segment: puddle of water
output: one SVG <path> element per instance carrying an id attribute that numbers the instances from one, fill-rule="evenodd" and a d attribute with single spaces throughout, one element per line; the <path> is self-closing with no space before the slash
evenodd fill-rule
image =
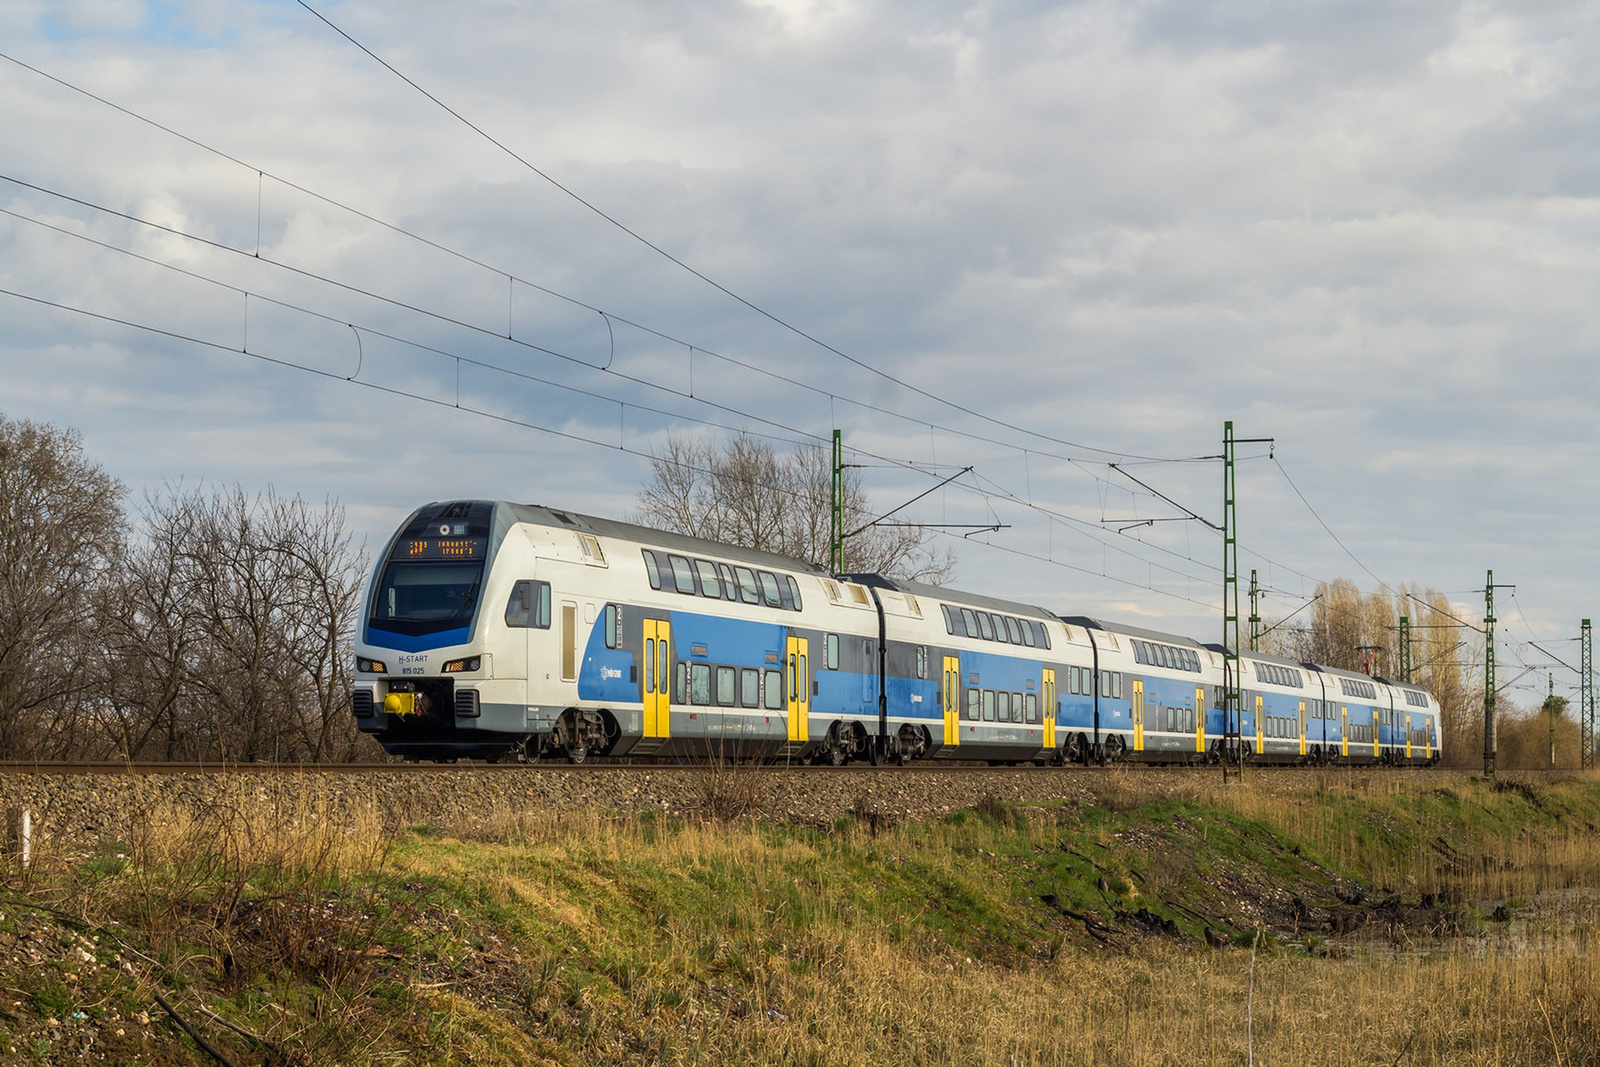
<path id="1" fill-rule="evenodd" d="M 1553 956 L 1585 956 L 1600 945 L 1600 888 L 1544 889 L 1526 900 L 1478 902 L 1477 915 L 1463 915 L 1465 925 L 1459 934 L 1432 935 L 1413 928 L 1384 924 L 1380 918 L 1353 934 L 1326 938 L 1315 950 L 1355 962 L 1375 958 L 1421 958 L 1448 954 L 1478 959 Z M 1495 922 L 1490 918 L 1498 905 L 1509 909 L 1509 921 Z M 1310 948 L 1302 942 L 1294 942 L 1297 947 Z"/>

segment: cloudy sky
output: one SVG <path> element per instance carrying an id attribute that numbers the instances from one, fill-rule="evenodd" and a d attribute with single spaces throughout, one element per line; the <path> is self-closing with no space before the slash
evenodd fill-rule
<path id="1" fill-rule="evenodd" d="M 420 501 L 473 496 L 535 501 L 619 517 L 628 511 L 664 433 L 750 429 L 789 444 L 841 428 L 873 496 L 886 510 L 969 464 L 974 470 L 916 507 L 923 520 L 1008 526 L 956 544 L 959 586 L 1218 639 L 1220 537 L 1180 514 L 1108 464 L 1219 522 L 1222 473 L 1216 455 L 1225 421 L 1276 446 L 1240 446 L 1241 560 L 1272 589 L 1267 615 L 1292 612 L 1320 579 L 1423 583 L 1480 612 L 1485 568 L 1517 589 L 1500 597 L 1510 639 L 1559 641 L 1600 610 L 1595 350 L 1600 223 L 1600 22 L 1591 3 L 871 3 L 788 0 L 422 4 L 310 0 L 316 10 L 483 131 L 475 132 L 292 0 L 9 2 L 0 14 L 0 289 L 0 372 L 0 412 L 79 428 L 89 451 L 138 496 L 177 478 L 339 498 L 374 542 Z"/>

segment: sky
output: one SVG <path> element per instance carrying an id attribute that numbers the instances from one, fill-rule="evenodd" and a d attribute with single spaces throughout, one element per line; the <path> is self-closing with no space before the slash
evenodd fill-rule
<path id="1" fill-rule="evenodd" d="M 1237 470 L 1240 567 L 1259 571 L 1267 617 L 1288 616 L 1326 579 L 1430 585 L 1479 614 L 1486 569 L 1494 569 L 1504 660 L 1575 663 L 1578 619 L 1600 614 L 1595 349 L 1600 252 L 1600 19 L 1581 3 L 909 3 L 791 0 L 378 3 L 280 0 L 9 0 L 0 19 L 0 413 L 78 429 L 87 453 L 128 487 L 130 507 L 171 483 L 229 485 L 340 500 L 368 545 L 379 546 L 413 507 L 431 500 L 498 497 L 626 518 L 665 434 L 767 433 L 779 449 L 841 433 L 871 497 L 884 511 L 971 467 L 909 510 L 959 560 L 953 586 L 1216 641 L 1221 637 L 1221 536 L 1188 514 L 1221 523 L 1225 419 L 1242 439 Z"/>

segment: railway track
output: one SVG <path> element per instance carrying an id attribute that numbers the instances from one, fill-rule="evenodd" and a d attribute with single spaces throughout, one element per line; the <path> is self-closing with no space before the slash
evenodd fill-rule
<path id="1" fill-rule="evenodd" d="M 577 765 L 564 762 L 524 762 L 492 763 L 465 760 L 455 763 L 271 763 L 80 761 L 0 761 L 0 775 L 122 776 L 239 775 L 436 775 L 467 771 L 491 774 L 533 770 L 578 774 L 586 772 L 611 773 L 634 771 L 701 771 L 711 768 L 787 772 L 823 775 L 847 775 L 873 773 L 926 772 L 953 774 L 1002 771 L 1023 774 L 1103 774 L 1113 770 L 1146 774 L 1220 774 L 1220 768 L 1208 765 L 1172 766 L 1119 763 L 1111 766 L 1045 766 L 1029 763 L 1001 766 L 978 763 L 918 763 L 903 767 L 859 762 L 843 766 L 786 764 L 712 764 L 690 761 L 591 761 Z M 1250 774 L 1276 774 L 1309 768 L 1265 765 L 1248 768 Z M 1530 769 L 1510 772 L 1520 776 L 1571 775 L 1569 770 Z M 1391 770 L 1377 765 L 1352 768 L 1326 768 L 1329 772 L 1350 771 L 1361 774 Z M 1446 775 L 1472 772 L 1447 769 L 1408 768 Z"/>
<path id="2" fill-rule="evenodd" d="M 456 763 L 255 763 L 189 762 L 101 762 L 0 761 L 0 775 L 30 774 L 124 776 L 215 774 L 293 775 L 298 774 L 435 774 L 463 772 L 505 773 L 532 770 L 570 773 L 638 771 L 700 771 L 715 767 L 830 775 L 901 771 L 951 773 L 986 771 L 1011 771 L 1020 773 L 1081 772 L 1104 770 L 1098 767 L 1047 767 L 1031 764 L 997 767 L 976 763 L 954 764 L 919 764 L 906 767 L 874 766 L 869 763 L 854 763 L 839 767 L 823 765 L 745 764 L 721 765 L 687 761 L 647 762 L 604 762 L 592 760 L 578 765 L 564 762 L 492 763 L 463 760 Z"/>

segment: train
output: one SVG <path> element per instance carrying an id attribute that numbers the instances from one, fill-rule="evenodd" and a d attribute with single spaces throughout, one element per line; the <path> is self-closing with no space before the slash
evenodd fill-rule
<path id="1" fill-rule="evenodd" d="M 1240 653 L 1239 706 L 1226 709 L 1225 650 L 1190 638 L 875 574 L 836 574 L 794 558 L 539 505 L 470 500 L 429 503 L 409 516 L 385 547 L 373 570 L 357 625 L 351 707 L 356 723 L 391 755 L 413 760 L 734 758 L 800 764 L 984 762 L 994 764 L 1197 763 L 1239 759 L 1254 763 L 1433 765 L 1442 757 L 1438 702 L 1424 687 L 1257 652 Z"/>

